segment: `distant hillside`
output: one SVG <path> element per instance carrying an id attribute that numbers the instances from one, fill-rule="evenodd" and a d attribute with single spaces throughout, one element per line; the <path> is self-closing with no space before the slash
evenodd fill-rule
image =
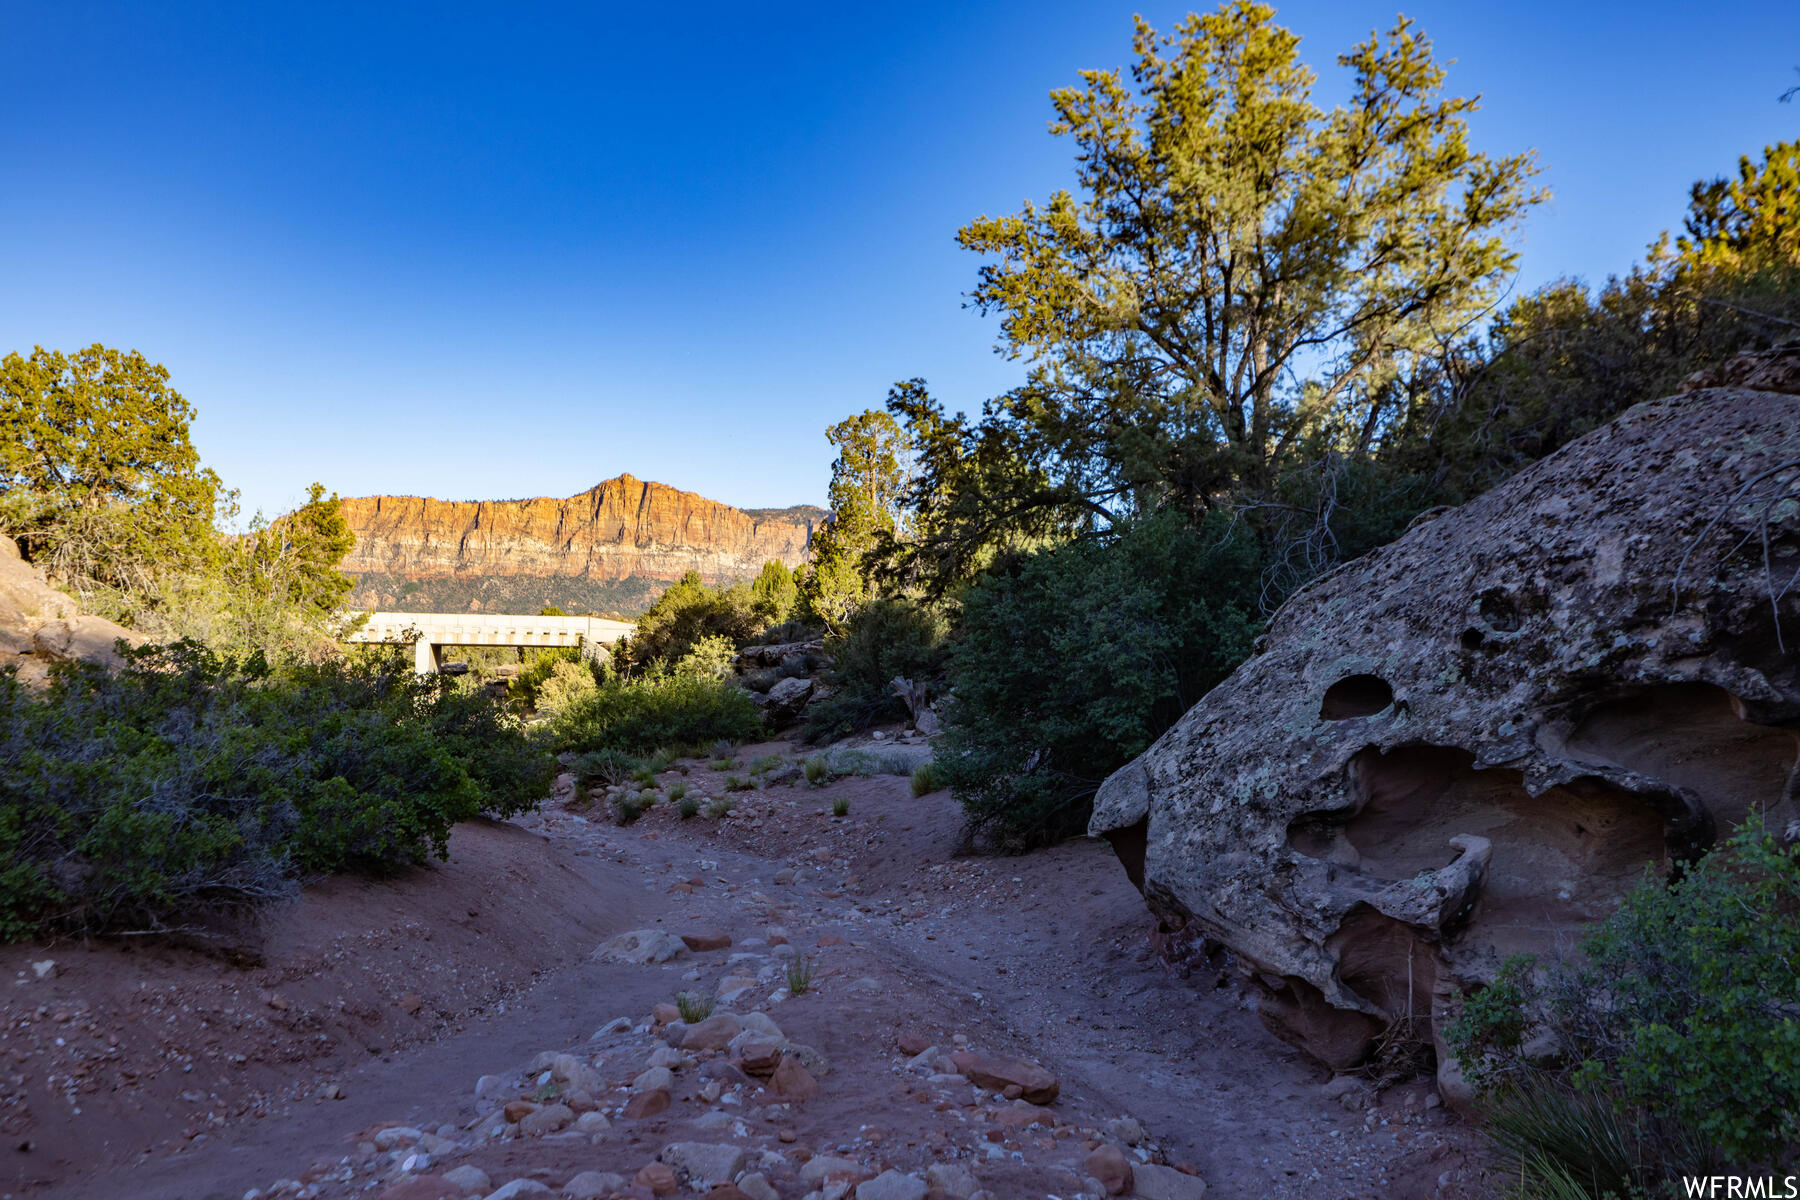
<path id="1" fill-rule="evenodd" d="M 385 496 L 345 498 L 341 507 L 358 542 L 343 566 L 360 581 L 351 602 L 359 607 L 420 611 L 534 612 L 550 604 L 570 611 L 630 615 L 641 612 L 668 583 L 692 569 L 714 584 L 752 576 L 771 558 L 793 567 L 804 561 L 814 528 L 829 514 L 817 506 L 742 510 L 666 486 L 623 475 L 573 497 L 498 501 L 443 501 L 429 498 Z"/>

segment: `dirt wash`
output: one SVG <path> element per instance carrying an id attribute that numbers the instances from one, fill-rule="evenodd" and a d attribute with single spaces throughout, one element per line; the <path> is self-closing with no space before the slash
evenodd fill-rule
<path id="1" fill-rule="evenodd" d="M 682 820 L 666 801 L 626 828 L 565 784 L 557 803 L 517 822 L 459 827 L 446 866 L 390 882 L 334 881 L 279 918 L 260 965 L 239 969 L 193 953 L 99 945 L 10 951 L 3 1052 L 27 1081 L 33 1128 L 14 1138 L 2 1193 L 20 1197 L 237 1200 L 256 1191 L 269 1196 L 486 1196 L 441 1180 L 542 1183 L 550 1196 L 606 1182 L 657 1183 L 658 1157 L 684 1164 L 682 1145 L 741 1147 L 740 1179 L 794 1199 L 882 1173 L 946 1197 L 977 1188 L 991 1198 L 1096 1195 L 1096 1151 L 1119 1150 L 1144 1194 L 1292 1197 L 1463 1197 L 1483 1194 L 1483 1165 L 1470 1130 L 1440 1108 L 1427 1080 L 1375 1092 L 1328 1074 L 1257 1027 L 1253 996 L 1208 967 L 1186 978 L 1147 949 L 1143 904 L 1106 845 L 1085 839 L 1019 858 L 959 857 L 961 813 L 945 792 L 914 799 L 904 777 L 872 777 L 742 791 L 729 817 Z M 651 1012 L 683 991 L 723 994 L 716 1014 L 765 1013 L 819 1089 L 810 1100 L 773 1095 L 774 1080 L 741 1074 L 745 1050 L 678 1050 Z M 1060 1094 L 1043 1107 L 975 1086 L 949 1058 L 969 1054 L 1017 1058 L 1055 1074 Z M 640 965 L 591 953 L 628 928 L 730 937 L 731 946 Z M 671 1063 L 668 1108 L 634 1119 L 621 1113 L 652 1061 Z M 585 1129 L 558 1126 L 562 1069 L 595 1091 Z M 663 779 L 721 796 L 725 776 L 692 761 Z M 813 964 L 813 987 L 789 997 L 787 964 L 801 954 Z M 774 743 L 741 751 L 739 761 L 803 750 Z M 45 958 L 57 963 L 49 978 L 28 978 Z M 681 1187 L 705 1190 L 682 1165 Z"/>

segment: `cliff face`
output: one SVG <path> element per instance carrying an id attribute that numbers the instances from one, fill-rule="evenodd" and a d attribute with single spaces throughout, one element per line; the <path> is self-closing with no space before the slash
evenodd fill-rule
<path id="1" fill-rule="evenodd" d="M 557 603 L 559 594 L 634 580 L 673 580 L 694 569 L 712 583 L 752 576 L 771 558 L 794 567 L 804 560 L 813 529 L 826 515 L 825 510 L 807 507 L 749 513 L 687 492 L 623 475 L 568 499 L 467 502 L 388 496 L 345 498 L 341 506 L 357 542 L 342 569 L 362 578 L 356 603 L 395 601 L 451 590 L 430 581 L 543 580 L 544 603 Z M 395 588 L 396 580 L 419 585 L 408 589 Z M 488 607 L 476 600 L 455 607 Z"/>

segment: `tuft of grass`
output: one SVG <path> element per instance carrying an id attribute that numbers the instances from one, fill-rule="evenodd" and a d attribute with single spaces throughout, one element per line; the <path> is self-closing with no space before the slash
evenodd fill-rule
<path id="1" fill-rule="evenodd" d="M 537 1103 L 545 1103 L 561 1096 L 560 1089 L 553 1081 L 542 1085 L 530 1094 L 529 1099 Z"/>
<path id="2" fill-rule="evenodd" d="M 832 808 L 833 817 L 841 818 L 848 815 L 851 807 L 849 797 L 839 796 L 833 799 Z"/>
<path id="3" fill-rule="evenodd" d="M 1518 1195 L 1549 1200 L 1565 1195 L 1588 1197 L 1648 1195 L 1641 1188 L 1648 1182 L 1639 1166 L 1645 1157 L 1634 1133 L 1607 1099 L 1598 1093 L 1570 1090 L 1551 1082 L 1534 1080 L 1502 1091 L 1490 1100 L 1487 1114 L 1490 1134 L 1522 1184 Z"/>
<path id="4" fill-rule="evenodd" d="M 823 753 L 815 753 L 806 760 L 803 766 L 803 774 L 807 781 L 814 786 L 822 786 L 830 780 L 832 772 L 829 761 Z"/>
<path id="5" fill-rule="evenodd" d="M 914 768 L 910 777 L 911 794 L 915 797 L 921 797 L 937 790 L 939 786 L 932 762 L 928 761 Z"/>
<path id="6" fill-rule="evenodd" d="M 735 748 L 735 743 L 728 739 L 722 738 L 713 742 L 711 746 L 711 754 L 716 758 L 728 758 L 733 755 Z"/>
<path id="7" fill-rule="evenodd" d="M 676 800 L 678 813 L 683 820 L 690 819 L 699 814 L 701 806 L 699 799 L 693 796 L 684 794 Z"/>
<path id="8" fill-rule="evenodd" d="M 714 1010 L 716 999 L 715 995 L 686 991 L 682 991 L 676 995 L 676 1005 L 682 1021 L 687 1024 L 694 1024 L 704 1020 L 711 1015 Z"/>
<path id="9" fill-rule="evenodd" d="M 708 764 L 709 768 L 716 772 L 730 771 L 735 769 L 738 765 L 735 758 L 727 756 L 719 756 L 711 760 Z"/>
<path id="10" fill-rule="evenodd" d="M 647 764 L 634 770 L 631 774 L 631 779 L 644 787 L 653 787 L 656 783 L 656 771 Z"/>
<path id="11" fill-rule="evenodd" d="M 627 793 L 619 796 L 615 802 L 618 824 L 628 826 L 640 818 L 644 810 L 644 806 L 637 795 Z"/>
<path id="12" fill-rule="evenodd" d="M 757 759 L 751 767 L 752 774 L 767 774 L 783 765 L 785 759 L 779 754 L 770 754 Z"/>
<path id="13" fill-rule="evenodd" d="M 729 792 L 751 790 L 755 785 L 753 781 L 742 776 L 734 774 L 728 776 L 725 782 L 725 790 Z"/>
<path id="14" fill-rule="evenodd" d="M 641 760 L 620 751 L 612 750 L 598 750 L 575 755 L 569 762 L 569 768 L 583 787 L 614 786 L 628 782 L 643 764 Z"/>
<path id="15" fill-rule="evenodd" d="M 735 806 L 735 801 L 728 797 L 721 797 L 712 801 L 707 809 L 708 815 L 716 819 L 728 816 L 733 810 Z"/>
<path id="16" fill-rule="evenodd" d="M 684 781 L 676 781 L 667 788 L 667 798 L 673 802 L 680 803 L 689 792 L 689 785 Z"/>
<path id="17" fill-rule="evenodd" d="M 814 975 L 814 961 L 810 955 L 799 954 L 789 961 L 787 969 L 787 982 L 790 995 L 797 996 L 804 994 L 811 988 Z"/>

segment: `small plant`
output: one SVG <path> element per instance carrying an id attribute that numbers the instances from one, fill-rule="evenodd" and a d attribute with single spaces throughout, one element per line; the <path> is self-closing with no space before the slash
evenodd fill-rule
<path id="1" fill-rule="evenodd" d="M 735 801 L 728 797 L 721 797 L 712 801 L 707 810 L 709 816 L 719 819 L 729 816 L 735 806 Z"/>
<path id="2" fill-rule="evenodd" d="M 822 786 L 830 780 L 832 772 L 829 761 L 825 755 L 820 753 L 809 756 L 803 766 L 803 774 L 807 781 L 814 786 Z"/>
<path id="3" fill-rule="evenodd" d="M 628 793 L 619 796 L 615 802 L 618 823 L 622 826 L 629 826 L 641 817 L 645 807 L 636 795 Z"/>
<path id="4" fill-rule="evenodd" d="M 672 750 L 665 747 L 656 750 L 646 763 L 653 774 L 658 774 L 668 771 L 673 765 L 677 756 Z"/>
<path id="5" fill-rule="evenodd" d="M 735 745 L 731 740 L 722 738 L 712 742 L 711 753 L 714 758 L 730 758 L 734 753 Z"/>
<path id="6" fill-rule="evenodd" d="M 653 787 L 656 783 L 657 771 L 651 766 L 647 764 L 636 768 L 631 774 L 631 779 L 644 787 Z"/>
<path id="7" fill-rule="evenodd" d="M 569 762 L 569 769 L 583 787 L 614 786 L 627 782 L 642 765 L 641 760 L 617 750 L 598 750 L 575 755 Z"/>
<path id="8" fill-rule="evenodd" d="M 710 769 L 716 772 L 731 771 L 737 767 L 737 759 L 727 756 L 719 756 L 712 759 L 708 765 Z"/>
<path id="9" fill-rule="evenodd" d="M 789 961 L 787 968 L 787 982 L 790 995 L 797 996 L 804 994 L 811 988 L 814 976 L 814 961 L 810 955 L 799 954 Z"/>
<path id="10" fill-rule="evenodd" d="M 653 807 L 662 797 L 661 793 L 653 788 L 645 788 L 639 793 L 638 802 L 642 810 L 647 810 Z"/>
<path id="11" fill-rule="evenodd" d="M 529 1099 L 540 1104 L 556 1099 L 561 1095 L 560 1090 L 554 1082 L 547 1082 L 530 1094 Z"/>
<path id="12" fill-rule="evenodd" d="M 725 782 L 725 790 L 729 792 L 750 790 L 755 786 L 752 780 L 735 774 L 728 776 Z"/>
<path id="13" fill-rule="evenodd" d="M 684 820 L 693 818 L 700 812 L 701 806 L 698 798 L 684 794 L 676 800 L 677 808 L 680 817 Z"/>
<path id="14" fill-rule="evenodd" d="M 712 994 L 684 991 L 676 995 L 676 1004 L 681 1020 L 687 1024 L 695 1024 L 705 1020 L 714 1010 L 716 999 Z"/>
<path id="15" fill-rule="evenodd" d="M 689 792 L 689 785 L 684 781 L 676 781 L 667 788 L 667 798 L 673 802 L 681 803 Z"/>
<path id="16" fill-rule="evenodd" d="M 780 754 L 770 754 L 757 759 L 751 768 L 752 774 L 766 774 L 782 765 L 785 761 Z"/>
<path id="17" fill-rule="evenodd" d="M 832 808 L 832 815 L 837 818 L 842 818 L 848 815 L 851 807 L 849 797 L 839 796 L 833 799 Z"/>
<path id="18" fill-rule="evenodd" d="M 911 793 L 915 798 L 924 796 L 938 789 L 939 785 L 935 777 L 933 764 L 928 761 L 913 769 L 910 777 Z"/>

